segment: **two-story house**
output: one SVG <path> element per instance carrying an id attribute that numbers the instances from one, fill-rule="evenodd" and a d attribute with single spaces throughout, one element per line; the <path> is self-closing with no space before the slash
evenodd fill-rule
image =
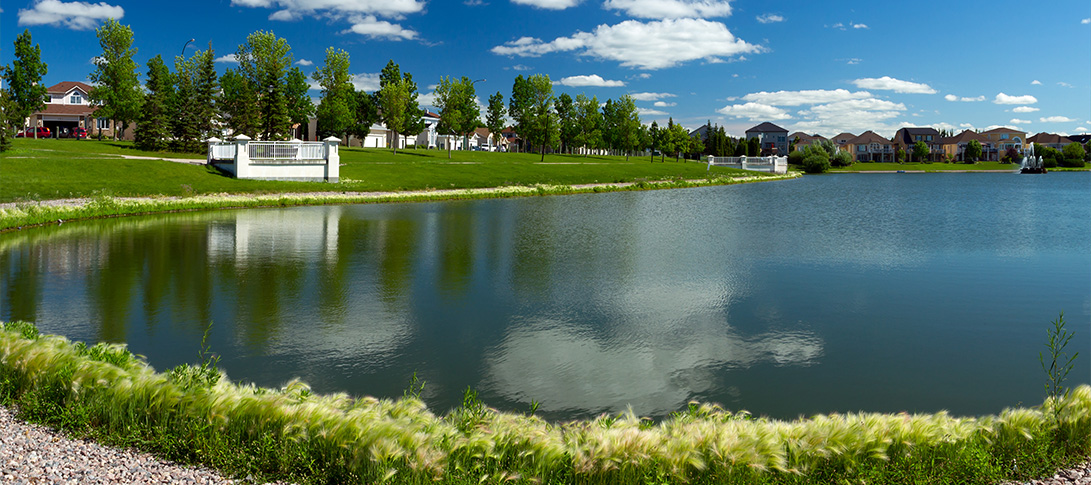
<path id="1" fill-rule="evenodd" d="M 801 132 L 795 132 L 789 136 L 789 143 L 791 146 L 794 142 L 794 151 L 802 151 L 808 146 L 814 143 L 820 143 L 828 140 L 828 139 L 817 134 L 811 135 Z"/>
<path id="2" fill-rule="evenodd" d="M 1042 132 L 1031 137 L 1026 141 L 1029 143 L 1035 143 L 1047 147 L 1062 150 L 1067 145 L 1074 142 L 1072 140 L 1066 137 L 1055 134 Z"/>
<path id="3" fill-rule="evenodd" d="M 966 130 L 954 136 L 943 138 L 941 141 L 945 156 L 952 158 L 957 161 L 962 162 L 966 161 L 965 153 L 970 141 L 977 141 L 982 147 L 982 151 L 981 160 L 986 160 L 986 154 L 991 150 L 995 151 L 995 146 L 982 134 L 969 130 Z"/>
<path id="4" fill-rule="evenodd" d="M 907 160 L 914 161 L 922 161 L 937 162 L 941 161 L 944 154 L 941 137 L 940 133 L 933 128 L 927 127 L 904 127 L 898 130 L 894 138 L 895 149 L 899 148 L 905 151 Z M 917 142 L 923 142 L 928 148 L 928 152 L 924 160 L 914 160 L 914 148 Z"/>
<path id="5" fill-rule="evenodd" d="M 869 130 L 854 138 L 848 141 L 845 146 L 856 162 L 896 162 L 893 142 Z"/>
<path id="6" fill-rule="evenodd" d="M 849 132 L 843 132 L 830 139 L 838 149 L 843 150 L 847 150 L 849 142 L 857 136 Z"/>
<path id="7" fill-rule="evenodd" d="M 762 156 L 775 155 L 787 156 L 788 152 L 788 134 L 787 130 L 769 122 L 764 122 L 745 131 L 745 136 L 747 139 L 754 138 L 758 139 Z"/>
<path id="8" fill-rule="evenodd" d="M 27 126 L 43 126 L 49 128 L 55 136 L 64 137 L 74 128 L 79 127 L 84 128 L 90 134 L 97 134 L 100 129 L 104 136 L 113 136 L 113 131 L 110 120 L 104 119 L 95 119 L 94 114 L 99 107 L 91 104 L 89 94 L 93 87 L 85 83 L 67 81 L 59 83 L 48 88 L 45 103 L 45 109 L 34 113 L 26 120 Z"/>
<path id="9" fill-rule="evenodd" d="M 1003 158 L 1009 149 L 1013 149 L 1020 153 L 1023 149 L 1026 138 L 1026 132 L 1005 127 L 1001 127 L 986 131 L 981 134 L 990 145 L 982 158 L 988 161 L 998 161 Z"/>

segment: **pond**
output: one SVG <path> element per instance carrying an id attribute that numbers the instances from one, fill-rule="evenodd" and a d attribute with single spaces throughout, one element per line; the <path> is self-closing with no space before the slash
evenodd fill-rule
<path id="1" fill-rule="evenodd" d="M 1040 176 L 1005 174 L 888 174 L 809 176 L 800 180 L 692 189 L 433 203 L 384 204 L 185 213 L 92 221 L 14 232 L 0 237 L 0 320 L 33 320 L 41 330 L 78 340 L 124 342 L 159 370 L 198 360 L 203 334 L 231 379 L 277 387 L 298 376 L 319 392 L 400 397 L 414 373 L 426 383 L 422 397 L 436 413 L 456 407 L 471 386 L 485 403 L 503 410 L 526 411 L 534 401 L 547 419 L 574 419 L 631 408 L 639 415 L 662 417 L 696 399 L 782 419 L 831 411 L 950 412 L 965 415 L 994 414 L 1009 406 L 1041 404 L 1045 377 L 1038 360 L 1050 321 L 1062 313 L 1076 336 L 1068 350 L 1081 352 L 1068 384 L 1091 383 L 1091 173 L 1059 173 Z"/>

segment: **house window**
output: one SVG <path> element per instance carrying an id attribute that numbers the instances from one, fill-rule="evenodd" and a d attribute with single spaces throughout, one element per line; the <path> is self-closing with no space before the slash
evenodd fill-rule
<path id="1" fill-rule="evenodd" d="M 106 118 L 97 118 L 97 128 L 101 130 L 104 129 L 109 129 L 109 120 Z"/>
<path id="2" fill-rule="evenodd" d="M 858 145 L 857 147 L 857 151 L 860 152 L 865 152 L 866 150 L 866 146 L 864 145 Z"/>
<path id="3" fill-rule="evenodd" d="M 82 104 L 82 99 L 81 95 L 77 93 L 73 93 L 69 100 L 69 104 Z"/>
<path id="4" fill-rule="evenodd" d="M 915 138 L 916 141 L 921 141 L 922 139 L 923 138 L 919 135 L 918 134 Z"/>
<path id="5" fill-rule="evenodd" d="M 932 135 L 928 135 L 925 137 L 925 141 L 932 141 L 933 138 Z"/>
<path id="6" fill-rule="evenodd" d="M 1009 139 L 1009 134 L 1001 134 L 1000 137 L 1001 140 L 1005 140 Z"/>

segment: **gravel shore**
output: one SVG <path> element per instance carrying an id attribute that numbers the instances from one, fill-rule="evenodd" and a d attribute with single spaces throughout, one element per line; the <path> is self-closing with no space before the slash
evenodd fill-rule
<path id="1" fill-rule="evenodd" d="M 11 410 L 0 406 L 0 483 L 17 485 L 45 483 L 56 484 L 219 484 L 252 483 L 247 481 L 227 479 L 210 469 L 182 465 L 157 458 L 147 453 L 113 448 L 85 440 L 71 439 L 47 427 L 25 423 L 15 418 Z M 1061 472 L 1052 477 L 1023 483 L 1007 482 L 1001 485 L 1091 485 L 1091 461 Z"/>
<path id="2" fill-rule="evenodd" d="M 20 484 L 218 484 L 249 483 L 243 480 L 228 479 L 209 469 L 182 465 L 157 458 L 147 453 L 109 447 L 85 440 L 71 439 L 47 427 L 26 423 L 16 419 L 10 409 L 0 407 L 0 483 L 15 485 Z"/>

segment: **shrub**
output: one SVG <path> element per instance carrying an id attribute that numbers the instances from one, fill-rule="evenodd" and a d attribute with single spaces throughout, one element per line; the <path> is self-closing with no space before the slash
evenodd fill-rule
<path id="1" fill-rule="evenodd" d="M 829 170 L 830 166 L 830 162 L 828 153 L 820 147 L 812 145 L 807 148 L 804 153 L 803 164 L 803 168 L 806 173 L 823 173 Z"/>
<path id="2" fill-rule="evenodd" d="M 830 165 L 837 167 L 844 167 L 851 166 L 853 162 L 851 155 L 847 152 L 841 151 L 833 155 L 830 159 Z"/>
<path id="3" fill-rule="evenodd" d="M 788 157 L 788 163 L 792 165 L 802 165 L 804 157 L 804 150 L 797 150 L 789 153 Z"/>
<path id="4" fill-rule="evenodd" d="M 1061 153 L 1062 157 L 1059 162 L 1061 166 L 1066 167 L 1080 168 L 1084 166 L 1084 161 L 1083 159 L 1086 153 L 1083 147 L 1077 143 L 1070 143 L 1064 147 Z"/>

